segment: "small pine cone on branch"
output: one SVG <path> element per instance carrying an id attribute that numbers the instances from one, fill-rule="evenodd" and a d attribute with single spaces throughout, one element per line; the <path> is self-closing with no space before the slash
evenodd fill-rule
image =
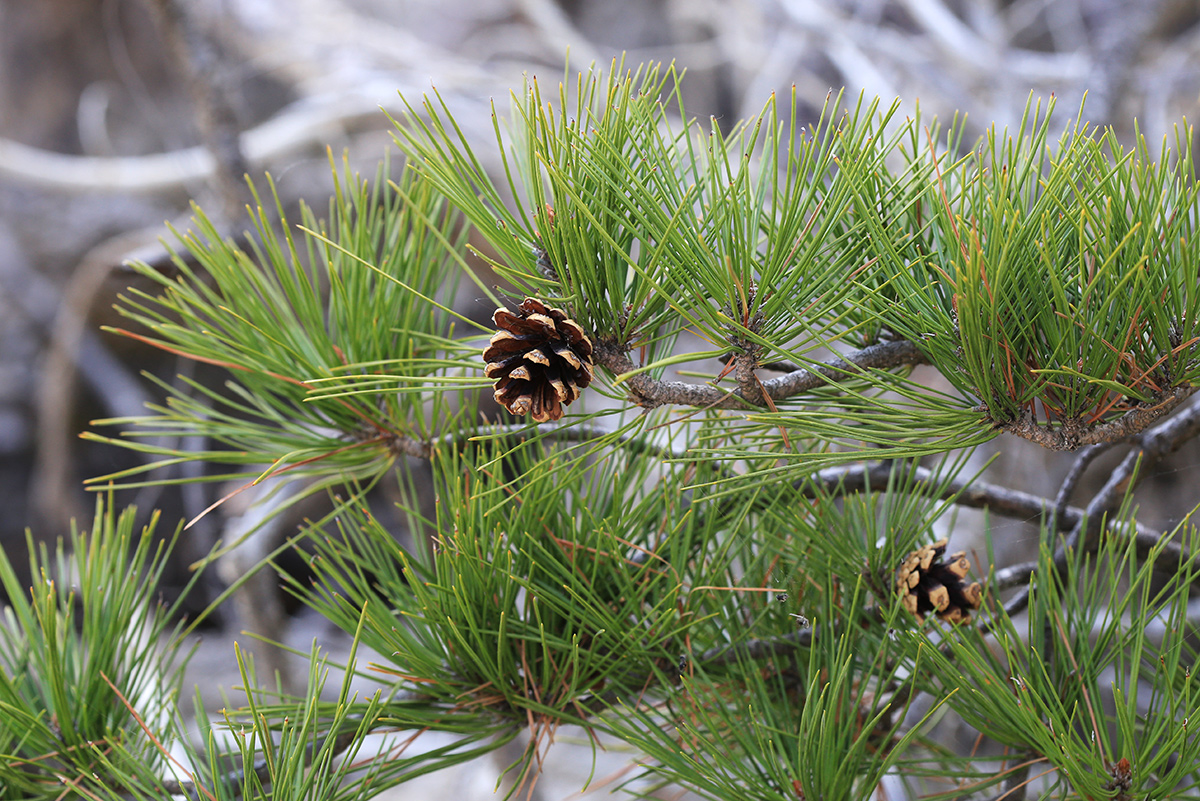
<path id="1" fill-rule="evenodd" d="M 531 414 L 535 421 L 542 422 L 561 419 L 564 406 L 575 400 L 593 379 L 592 342 L 577 323 L 561 311 L 532 298 L 526 298 L 518 307 L 517 314 L 501 307 L 494 313 L 493 320 L 498 329 L 483 352 L 486 377 L 496 380 L 494 395 L 496 401 L 515 415 Z"/>
<path id="2" fill-rule="evenodd" d="M 906 608 L 923 622 L 927 613 L 934 612 L 941 619 L 951 623 L 968 623 L 972 612 L 980 607 L 983 593 L 978 582 L 964 583 L 971 565 L 963 552 L 951 554 L 946 563 L 941 560 L 948 544 L 945 538 L 925 546 L 908 555 L 897 572 L 895 587 Z"/>

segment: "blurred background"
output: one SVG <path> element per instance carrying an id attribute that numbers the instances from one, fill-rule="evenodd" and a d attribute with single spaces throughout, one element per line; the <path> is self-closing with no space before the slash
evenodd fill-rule
<path id="1" fill-rule="evenodd" d="M 186 227 L 192 199 L 236 236 L 245 226 L 243 173 L 271 173 L 287 206 L 304 199 L 321 210 L 331 190 L 327 146 L 370 175 L 390 142 L 390 123 L 380 109 L 401 109 L 397 91 L 414 100 L 436 87 L 471 137 L 491 141 L 490 100 L 506 111 L 508 94 L 527 73 L 556 83 L 568 60 L 572 71 L 625 55 L 627 64 L 667 60 L 688 71 L 682 88 L 689 113 L 728 126 L 759 111 L 771 93 L 793 87 L 814 122 L 830 90 L 901 99 L 904 113 L 967 114 L 968 141 L 990 126 L 1017 123 L 1030 97 L 1056 96 L 1062 125 L 1087 95 L 1084 117 L 1131 141 L 1136 123 L 1154 148 L 1200 105 L 1200 0 L 415 0 L 0 0 L 0 543 L 17 564 L 25 564 L 25 530 L 46 541 L 66 532 L 70 518 L 90 519 L 92 503 L 81 481 L 135 464 L 136 455 L 77 438 L 93 419 L 136 415 L 162 394 L 140 374 L 145 370 L 171 382 L 181 373 L 205 380 L 206 372 L 132 341 L 100 333 L 99 325 L 118 322 L 112 304 L 138 278 L 122 264 L 132 257 L 165 264 L 164 220 Z M 1162 529 L 1190 510 L 1200 456 L 1194 449 L 1177 455 L 1142 492 L 1143 523 Z M 1043 494 L 1065 474 L 1070 458 L 1007 439 L 990 480 Z M 152 489 L 117 500 L 165 510 L 167 525 L 196 515 L 223 493 L 219 487 L 191 484 L 185 489 Z M 189 532 L 172 582 L 183 583 L 187 563 L 202 555 L 234 514 L 206 518 Z M 197 608 L 220 589 L 221 577 L 213 576 Z M 230 631 L 247 621 L 215 620 Z"/>

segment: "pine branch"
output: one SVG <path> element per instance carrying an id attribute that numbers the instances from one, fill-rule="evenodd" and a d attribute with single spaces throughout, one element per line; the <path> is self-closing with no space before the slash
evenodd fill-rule
<path id="1" fill-rule="evenodd" d="M 1016 519 L 1027 520 L 1046 515 L 1054 508 L 1054 501 L 1045 497 L 981 481 L 966 482 L 955 480 L 947 483 L 937 497 L 943 500 L 952 500 L 959 506 L 982 509 Z M 817 480 L 827 492 L 847 493 L 864 491 L 870 487 L 885 486 L 894 467 L 888 463 L 878 463 L 869 466 L 855 465 L 823 469 L 817 473 Z M 1066 506 L 1057 517 L 1058 530 L 1070 530 L 1084 518 L 1087 511 L 1079 507 Z M 917 467 L 913 472 L 914 489 L 928 490 L 940 486 L 929 468 Z M 1136 528 L 1137 535 L 1149 541 L 1160 534 L 1138 524 Z M 814 497 L 814 488 L 798 481 L 795 486 L 808 497 Z"/>
<path id="2" fill-rule="evenodd" d="M 1034 561 L 1028 561 L 1004 567 L 996 570 L 989 586 L 992 590 L 998 591 L 1028 584 L 1031 576 L 1036 572 L 1038 563 Z"/>
<path id="3" fill-rule="evenodd" d="M 217 45 L 200 27 L 195 8 L 175 0 L 156 0 L 149 5 L 158 12 L 164 32 L 164 38 L 169 42 L 176 60 L 189 75 L 198 126 L 205 145 L 216 166 L 213 178 L 221 206 L 220 218 L 226 222 L 235 219 L 239 210 L 252 200 L 242 180 L 249 171 L 248 161 L 244 152 L 235 107 L 237 86 L 230 75 L 230 70 Z"/>
<path id="4" fill-rule="evenodd" d="M 531 426 L 527 424 L 492 424 L 457 430 L 432 440 L 422 440 L 389 432 L 378 436 L 395 455 L 429 460 L 438 448 L 466 445 L 473 440 L 494 439 L 527 439 L 534 438 L 557 442 L 581 442 L 612 437 L 623 448 L 636 455 L 651 455 L 661 458 L 683 459 L 686 454 L 668 446 L 654 443 L 647 438 L 625 434 L 596 424 L 547 422 Z"/>
<path id="5" fill-rule="evenodd" d="M 1190 406 L 1175 416 L 1146 431 L 1137 438 L 1137 445 L 1118 466 L 1075 523 L 1068 538 L 1056 555 L 1055 562 L 1063 570 L 1069 550 L 1080 547 L 1092 552 L 1097 545 L 1107 515 L 1113 512 L 1165 457 L 1174 452 L 1186 442 L 1200 435 L 1200 403 L 1193 402 Z M 1152 532 L 1140 530 L 1134 535 L 1139 551 L 1143 556 L 1157 546 L 1159 537 Z M 1168 547 L 1165 553 L 1169 557 L 1180 558 L 1180 549 Z"/>
<path id="6" fill-rule="evenodd" d="M 1137 435 L 1170 413 L 1197 391 L 1195 386 L 1179 386 L 1161 394 L 1153 404 L 1138 406 L 1117 419 L 1096 425 L 1091 425 L 1078 418 L 1067 419 L 1056 425 L 1052 426 L 1038 424 L 1031 413 L 1026 412 L 1013 422 L 1000 424 L 1001 429 L 1051 450 L 1074 450 L 1083 446 L 1120 442 Z"/>
<path id="7" fill-rule="evenodd" d="M 816 389 L 858 373 L 874 369 L 889 369 L 928 363 L 926 357 L 914 344 L 905 339 L 870 346 L 842 357 L 835 357 L 812 370 L 800 368 L 785 375 L 759 382 L 763 397 L 756 402 L 749 397 L 744 387 L 728 392 L 709 385 L 657 380 L 644 373 L 626 376 L 621 382 L 630 388 L 635 402 L 644 408 L 655 408 L 662 405 L 671 404 L 716 409 L 743 409 L 768 406 L 770 402 L 781 401 L 798 394 Z M 624 350 L 611 342 L 596 343 L 595 359 L 616 376 L 625 376 L 637 369 Z"/>
<path id="8" fill-rule="evenodd" d="M 763 362 L 758 365 L 759 369 L 767 370 L 772 372 L 789 373 L 803 369 L 800 366 L 789 360 L 777 360 L 773 361 Z M 730 352 L 719 357 L 720 362 L 727 366 L 733 363 L 734 358 L 737 354 Z"/>
<path id="9" fill-rule="evenodd" d="M 1070 498 L 1086 470 L 1095 459 L 1113 447 L 1116 443 L 1098 443 L 1084 447 L 1073 463 L 1067 475 L 1063 480 L 1054 501 L 1052 523 L 1046 528 L 1050 531 L 1058 531 L 1058 521 L 1064 513 L 1069 502 Z"/>
<path id="10" fill-rule="evenodd" d="M 1069 530 L 1070 534 L 1055 552 L 1054 563 L 1058 572 L 1065 572 L 1071 552 L 1081 547 L 1091 554 L 1098 548 L 1106 519 L 1161 460 L 1190 440 L 1200 435 L 1200 405 L 1194 402 L 1188 409 L 1138 436 L 1138 447 L 1131 451 L 1112 473 L 1106 483 L 1083 510 L 1065 506 L 1054 518 L 1059 530 Z M 1176 540 L 1161 544 L 1162 534 L 1136 523 L 1132 534 L 1139 556 L 1146 557 L 1161 547 L 1163 556 L 1172 564 L 1193 561 L 1200 567 L 1200 554 L 1188 554 Z M 1036 570 L 1035 562 L 1008 568 L 1004 575 L 1005 584 L 1012 586 L 1027 582 Z M 1010 616 L 1022 611 L 1029 602 L 1029 589 L 1025 588 L 1005 604 L 1005 613 Z M 1063 487 L 1067 488 L 1097 452 L 1090 448 L 1080 457 Z M 1067 494 L 1060 490 L 1059 501 Z"/>

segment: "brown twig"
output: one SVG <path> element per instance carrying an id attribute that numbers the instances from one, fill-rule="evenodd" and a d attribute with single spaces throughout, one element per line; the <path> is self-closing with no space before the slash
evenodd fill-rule
<path id="1" fill-rule="evenodd" d="M 616 375 L 627 376 L 622 382 L 631 390 L 638 405 L 648 409 L 669 404 L 720 409 L 754 409 L 768 406 L 766 399 L 780 401 L 797 394 L 819 388 L 870 369 L 887 369 L 928 363 L 925 355 L 906 339 L 869 346 L 843 357 L 836 357 L 811 370 L 802 368 L 760 383 L 763 397 L 757 404 L 741 389 L 727 391 L 705 384 L 695 384 L 679 381 L 660 381 L 644 373 L 628 375 L 637 369 L 625 351 L 615 343 L 603 341 L 596 343 L 594 355 L 597 362 Z"/>
<path id="2" fill-rule="evenodd" d="M 1079 546 L 1092 551 L 1096 546 L 1107 515 L 1117 509 L 1126 497 L 1165 457 L 1179 448 L 1183 443 L 1200 435 L 1200 404 L 1194 403 L 1177 415 L 1146 431 L 1137 438 L 1137 445 L 1114 470 L 1105 484 L 1089 503 L 1082 518 L 1077 521 L 1067 542 L 1056 554 L 1056 565 L 1064 569 L 1068 551 Z M 1139 553 L 1143 554 L 1156 544 L 1157 538 L 1140 536 L 1136 537 Z M 1173 552 L 1178 556 L 1179 552 L 1177 545 Z"/>
<path id="3" fill-rule="evenodd" d="M 774 360 L 776 361 L 762 362 L 757 366 L 761 369 L 773 372 L 788 373 L 803 369 L 798 365 L 790 361 L 784 360 Z M 721 363 L 727 365 L 733 361 L 735 354 L 731 352 L 722 355 L 719 359 Z"/>
<path id="4" fill-rule="evenodd" d="M 558 442 L 580 442 L 615 436 L 621 445 L 636 454 L 650 454 L 666 459 L 681 459 L 687 456 L 685 452 L 673 450 L 669 446 L 657 444 L 645 437 L 625 435 L 597 424 L 568 424 L 553 422 L 545 422 L 532 427 L 524 423 L 505 425 L 486 425 L 471 429 L 458 430 L 430 441 L 389 434 L 378 436 L 394 455 L 429 460 L 437 448 L 457 445 L 462 446 L 475 439 L 506 439 L 519 437 L 525 439 L 535 438 Z"/>
<path id="5" fill-rule="evenodd" d="M 1051 450 L 1067 451 L 1090 445 L 1119 442 L 1137 435 L 1170 413 L 1194 393 L 1197 388 L 1190 386 L 1180 386 L 1163 393 L 1156 404 L 1134 408 L 1121 417 L 1105 423 L 1089 425 L 1080 419 L 1070 419 L 1051 427 L 1040 425 L 1031 413 L 1023 412 L 1015 421 L 999 424 L 1001 429 Z"/>
<path id="6" fill-rule="evenodd" d="M 1047 528 L 1051 531 L 1057 531 L 1057 521 L 1063 514 L 1078 483 L 1094 459 L 1114 446 L 1117 443 L 1098 443 L 1093 445 L 1086 446 L 1077 456 L 1061 485 L 1054 501 L 1051 523 Z"/>
<path id="7" fill-rule="evenodd" d="M 1012 518 L 1026 520 L 1037 518 L 1047 513 L 1052 506 L 1052 501 L 1042 496 L 980 481 L 969 483 L 955 480 L 946 483 L 937 498 L 943 500 L 952 500 L 962 507 L 983 509 Z M 871 465 L 854 465 L 820 470 L 816 476 L 816 483 L 822 485 L 826 491 L 856 492 L 865 490 L 869 486 L 885 486 L 893 468 L 890 463 L 882 462 Z M 1078 507 L 1066 506 L 1057 520 L 1060 530 L 1068 530 L 1076 526 L 1086 512 Z M 913 489 L 921 490 L 941 485 L 934 480 L 934 472 L 927 468 L 919 467 L 913 471 Z M 1136 533 L 1157 538 L 1157 532 L 1137 526 Z M 797 487 L 808 497 L 812 497 L 815 490 L 798 482 Z"/>
<path id="8" fill-rule="evenodd" d="M 104 672 L 100 671 L 101 678 L 105 681 L 128 711 L 145 734 L 164 756 L 190 777 L 192 776 L 191 772 L 187 770 L 185 766 L 166 749 L 158 738 L 145 722 L 142 716 L 115 684 Z M 216 801 L 215 796 L 207 789 L 192 782 L 194 787 L 198 789 L 211 801 Z"/>
<path id="9" fill-rule="evenodd" d="M 1045 759 L 1031 751 L 1027 751 L 1019 764 L 1011 768 L 1007 769 L 1008 775 L 1004 782 L 1002 791 L 987 801 L 1024 801 L 1027 789 L 1031 781 L 1028 775 L 1030 767 Z"/>
<path id="10" fill-rule="evenodd" d="M 1111 474 L 1107 482 L 1084 509 L 1064 507 L 1061 515 L 1054 516 L 1059 530 L 1070 529 L 1070 534 L 1056 550 L 1054 557 L 1055 568 L 1060 574 L 1066 571 L 1071 554 L 1081 548 L 1092 553 L 1098 548 L 1108 515 L 1120 507 L 1121 503 L 1154 466 L 1184 443 L 1200 435 L 1200 404 L 1193 402 L 1190 406 L 1175 416 L 1146 431 L 1137 438 L 1137 445 Z M 1161 543 L 1162 534 L 1135 523 L 1132 532 L 1125 532 L 1123 536 L 1132 536 L 1138 556 L 1146 557 L 1162 545 L 1161 555 L 1174 563 L 1200 560 L 1200 555 L 1189 554 L 1178 542 Z M 1005 605 L 1005 612 L 1010 615 L 1016 614 L 1028 606 L 1029 592 L 1027 587 Z M 1005 577 L 1014 585 L 1021 583 L 1020 572 L 1014 568 L 1012 574 Z M 1031 575 L 1036 571 L 1036 565 L 1028 564 L 1019 567 Z M 1123 534 L 1110 525 L 1110 531 L 1119 536 Z"/>

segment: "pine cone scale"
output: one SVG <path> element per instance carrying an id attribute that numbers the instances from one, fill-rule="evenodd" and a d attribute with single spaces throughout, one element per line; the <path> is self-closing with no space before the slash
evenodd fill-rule
<path id="1" fill-rule="evenodd" d="M 575 321 L 568 318 L 562 321 L 560 326 L 562 333 L 566 336 L 568 341 L 573 345 L 579 344 L 583 342 L 587 342 L 587 351 L 590 355 L 591 349 L 591 343 L 584 331 Z"/>
<path id="2" fill-rule="evenodd" d="M 927 589 L 927 595 L 935 610 L 940 613 L 946 611 L 950 604 L 950 595 L 949 591 L 945 586 L 932 581 Z"/>
<path id="3" fill-rule="evenodd" d="M 498 331 L 492 337 L 487 348 L 484 352 L 484 358 L 490 360 L 505 354 L 521 354 L 527 349 L 526 337 L 519 337 L 506 331 Z"/>
<path id="4" fill-rule="evenodd" d="M 556 397 L 559 402 L 569 402 L 575 399 L 570 396 L 570 392 L 566 384 L 558 377 L 548 378 L 550 385 L 554 390 Z"/>
<path id="5" fill-rule="evenodd" d="M 508 371 L 508 381 L 519 380 L 530 381 L 532 380 L 532 376 L 527 366 L 523 364 L 521 364 Z"/>
<path id="6" fill-rule="evenodd" d="M 547 367 L 551 367 L 551 360 L 549 356 L 543 352 L 542 348 L 536 348 L 526 352 L 523 357 L 528 361 Z"/>
<path id="7" fill-rule="evenodd" d="M 519 361 L 519 356 L 496 362 L 488 363 L 485 367 L 485 376 L 493 379 L 502 377 L 507 375 L 509 367 L 515 362 Z"/>
<path id="8" fill-rule="evenodd" d="M 529 324 L 537 326 L 543 331 L 556 332 L 556 328 L 554 320 L 550 317 L 544 314 L 534 313 L 525 318 Z"/>
<path id="9" fill-rule="evenodd" d="M 553 346 L 555 354 L 565 361 L 575 369 L 578 370 L 583 368 L 583 363 L 580 359 L 570 347 L 564 344 L 556 344 Z M 591 372 L 589 368 L 588 373 L 590 377 Z"/>

